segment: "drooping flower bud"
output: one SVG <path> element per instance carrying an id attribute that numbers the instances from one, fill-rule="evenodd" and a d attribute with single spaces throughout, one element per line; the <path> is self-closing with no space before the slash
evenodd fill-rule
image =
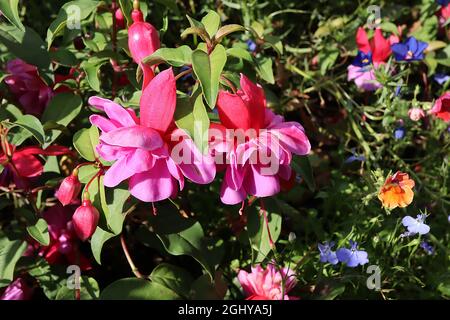
<path id="1" fill-rule="evenodd" d="M 97 209 L 93 206 L 90 200 L 84 199 L 81 206 L 77 208 L 72 218 L 73 226 L 76 233 L 79 238 L 84 241 L 91 237 L 94 233 L 98 224 L 99 217 L 99 213 Z"/>
<path id="2" fill-rule="evenodd" d="M 160 48 L 160 41 L 157 29 L 148 22 L 144 22 L 143 15 L 139 8 L 139 2 L 134 2 L 134 9 L 132 12 L 132 17 L 133 23 L 130 27 L 128 32 L 129 38 L 128 43 L 130 51 L 134 61 L 143 69 L 144 81 L 143 90 L 147 85 L 154 77 L 153 68 L 142 63 L 143 59 L 153 54 L 156 50 Z"/>
<path id="3" fill-rule="evenodd" d="M 63 206 L 65 206 L 71 203 L 76 199 L 78 195 L 81 190 L 81 184 L 78 178 L 78 170 L 74 170 L 72 174 L 64 179 L 55 194 L 56 196 Z"/>
<path id="4" fill-rule="evenodd" d="M 121 29 L 125 28 L 125 19 L 123 14 L 120 8 L 119 8 L 115 11 L 115 15 L 117 26 L 120 30 Z"/>

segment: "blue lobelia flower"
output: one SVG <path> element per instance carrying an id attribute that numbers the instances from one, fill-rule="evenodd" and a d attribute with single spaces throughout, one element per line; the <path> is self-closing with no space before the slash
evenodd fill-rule
<path id="1" fill-rule="evenodd" d="M 339 261 L 346 264 L 349 267 L 356 267 L 359 265 L 363 265 L 369 262 L 367 252 L 361 250 L 357 250 L 357 242 L 350 240 L 351 249 L 345 248 L 341 248 L 336 251 L 336 255 Z"/>
<path id="2" fill-rule="evenodd" d="M 392 45 L 391 48 L 397 61 L 418 61 L 424 59 L 424 50 L 428 47 L 428 43 L 420 41 L 413 37 L 409 37 L 404 43 L 397 43 Z"/>
<path id="3" fill-rule="evenodd" d="M 428 255 L 432 255 L 434 252 L 434 247 L 427 242 L 426 241 L 422 241 L 420 244 L 420 246 Z"/>
<path id="4" fill-rule="evenodd" d="M 447 6 L 450 2 L 450 0 L 437 0 L 437 3 L 442 6 Z"/>
<path id="5" fill-rule="evenodd" d="M 430 227 L 426 224 L 425 223 L 426 215 L 424 214 L 418 214 L 416 218 L 410 217 L 412 216 L 407 216 L 402 219 L 402 222 L 403 226 L 407 227 L 407 228 L 409 235 L 419 234 L 422 235 L 429 233 L 430 229 Z"/>
<path id="6" fill-rule="evenodd" d="M 450 76 L 442 73 L 437 73 L 434 75 L 434 79 L 438 84 L 442 85 L 448 81 L 449 79 L 450 81 Z"/>
<path id="7" fill-rule="evenodd" d="M 394 130 L 394 137 L 396 140 L 400 140 L 404 138 L 406 130 L 402 127 L 400 127 Z"/>
<path id="8" fill-rule="evenodd" d="M 352 65 L 354 65 L 360 67 L 364 67 L 369 65 L 372 64 L 372 54 L 373 53 L 369 52 L 367 54 L 361 51 L 358 51 L 358 53 L 354 60 L 353 59 Z"/>
<path id="9" fill-rule="evenodd" d="M 252 53 L 256 51 L 257 47 L 257 45 L 254 41 L 250 40 L 247 40 L 246 43 L 250 52 L 252 52 Z"/>
<path id="10" fill-rule="evenodd" d="M 323 244 L 318 243 L 318 247 L 320 252 L 320 262 L 326 263 L 327 262 L 334 265 L 338 263 L 338 260 L 334 251 L 331 251 L 332 247 L 336 244 L 333 242 L 326 242 Z"/>
<path id="11" fill-rule="evenodd" d="M 366 161 L 366 160 L 365 156 L 361 155 L 357 155 L 355 150 L 354 147 L 351 151 L 352 155 L 347 158 L 344 162 L 346 164 L 347 164 L 358 161 L 358 162 L 362 162 Z"/>

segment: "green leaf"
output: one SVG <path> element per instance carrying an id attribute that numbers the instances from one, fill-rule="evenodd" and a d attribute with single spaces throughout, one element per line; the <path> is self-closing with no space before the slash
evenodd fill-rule
<path id="1" fill-rule="evenodd" d="M 127 200 L 130 196 L 130 192 L 126 186 L 118 186 L 114 188 L 106 188 L 106 201 L 108 209 L 107 222 L 110 229 L 117 235 L 122 232 L 123 222 L 125 218 L 123 212 L 123 208 Z"/>
<path id="2" fill-rule="evenodd" d="M 25 251 L 27 247 L 27 242 L 20 240 L 10 240 L 4 235 L 0 233 L 0 287 L 8 285 L 13 279 L 15 266 L 17 262 Z"/>
<path id="3" fill-rule="evenodd" d="M 173 255 L 189 255 L 199 262 L 212 278 L 217 260 L 212 262 L 216 248 L 209 249 L 206 244 L 203 229 L 199 222 L 188 218 L 183 218 L 179 212 L 172 206 L 163 205 L 157 209 L 160 213 L 156 216 L 150 217 L 150 221 L 154 231 L 162 243 L 167 252 Z"/>
<path id="4" fill-rule="evenodd" d="M 200 82 L 205 100 L 212 110 L 215 106 L 219 89 L 220 76 L 226 63 L 227 57 L 225 49 L 222 45 L 219 44 L 210 55 L 200 49 L 195 50 L 192 55 L 192 63 L 194 72 Z"/>
<path id="5" fill-rule="evenodd" d="M 156 51 L 151 55 L 143 59 L 143 63 L 150 65 L 150 66 L 162 63 L 166 63 L 173 66 L 178 67 L 191 64 L 192 49 L 188 46 L 184 45 L 176 48 L 161 48 Z"/>
<path id="6" fill-rule="evenodd" d="M 230 25 L 226 25 L 220 28 L 215 35 L 215 41 L 216 43 L 220 43 L 221 42 L 223 38 L 232 33 L 240 31 L 244 31 L 246 29 L 242 26 L 237 24 L 228 24 Z"/>
<path id="7" fill-rule="evenodd" d="M 201 152 L 205 154 L 208 149 L 208 131 L 210 122 L 206 108 L 203 102 L 202 95 L 200 94 L 200 90 L 196 90 L 191 97 L 186 96 L 177 98 L 177 107 L 175 113 L 175 121 L 178 128 L 185 130 L 190 136 Z"/>
<path id="8" fill-rule="evenodd" d="M 265 58 L 258 59 L 257 62 L 257 70 L 262 79 L 271 84 L 275 83 L 272 64 L 273 64 L 272 59 L 264 57 Z"/>
<path id="9" fill-rule="evenodd" d="M 26 29 L 25 28 L 21 21 L 19 16 L 19 12 L 18 8 L 19 0 L 3 0 L 1 1 L 0 2 L 0 12 L 13 24 L 19 29 L 24 31 Z"/>
<path id="10" fill-rule="evenodd" d="M 131 17 L 131 13 L 133 9 L 132 2 L 129 0 L 119 0 L 119 5 L 121 9 L 122 13 L 125 18 L 127 22 L 127 25 L 130 26 L 133 22 L 132 18 Z"/>
<path id="11" fill-rule="evenodd" d="M 270 240 L 266 222 L 260 206 L 253 206 L 251 211 L 249 211 L 248 216 L 247 230 L 252 248 L 255 252 L 256 256 L 253 262 L 258 263 L 264 261 L 272 249 L 270 245 Z M 264 202 L 267 212 L 267 216 L 270 233 L 273 243 L 275 243 L 280 235 L 282 218 L 280 214 L 277 213 L 278 209 L 276 202 L 271 199 L 265 199 Z"/>
<path id="12" fill-rule="evenodd" d="M 86 74 L 88 83 L 93 90 L 99 93 L 101 89 L 100 86 L 99 73 L 101 66 L 108 62 L 108 58 L 99 58 L 95 57 L 83 62 L 81 65 Z"/>
<path id="13" fill-rule="evenodd" d="M 192 285 L 191 290 L 191 298 L 195 300 L 223 300 L 227 291 L 227 285 L 224 280 L 221 272 L 217 271 L 213 282 L 208 275 L 203 275 L 196 279 Z"/>
<path id="14" fill-rule="evenodd" d="M 175 0 L 157 0 L 155 1 L 163 5 L 173 11 L 174 11 L 175 15 L 177 15 L 178 16 L 180 14 L 178 6 L 176 2 L 178 2 Z"/>
<path id="15" fill-rule="evenodd" d="M 100 292 L 99 287 L 97 281 L 93 278 L 85 276 L 80 276 L 80 300 L 91 300 L 98 299 Z M 75 300 L 75 289 L 71 289 L 67 286 L 62 286 L 57 292 L 55 300 Z"/>
<path id="16" fill-rule="evenodd" d="M 220 26 L 221 21 L 220 16 L 219 14 L 212 10 L 209 10 L 207 14 L 207 15 L 202 18 L 201 22 L 204 26 L 208 34 L 211 38 L 215 35 L 218 30 Z"/>
<path id="17" fill-rule="evenodd" d="M 50 55 L 46 49 L 44 41 L 40 37 L 33 29 L 26 27 L 24 31 L 19 29 L 14 26 L 0 24 L 0 43 L 6 46 L 11 53 L 19 58 L 20 58 L 28 63 L 36 66 L 43 71 L 40 75 L 46 77 L 46 81 L 48 82 L 52 80 L 51 75 L 49 75 L 51 62 Z"/>
<path id="18" fill-rule="evenodd" d="M 103 300 L 171 300 L 180 299 L 180 297 L 174 292 L 158 283 L 138 278 L 125 278 L 114 282 L 108 286 L 101 292 L 100 299 Z"/>
<path id="19" fill-rule="evenodd" d="M 152 281 L 172 290 L 180 296 L 184 298 L 188 298 L 193 279 L 191 275 L 186 270 L 176 266 L 165 263 L 161 263 L 151 272 L 150 278 Z"/>
<path id="20" fill-rule="evenodd" d="M 227 55 L 233 57 L 241 59 L 251 63 L 255 63 L 254 62 L 252 55 L 245 49 L 237 47 L 233 47 L 226 50 Z"/>
<path id="21" fill-rule="evenodd" d="M 91 250 L 95 259 L 97 263 L 101 265 L 101 255 L 102 249 L 105 243 L 110 239 L 116 236 L 115 234 L 109 232 L 104 230 L 99 227 L 98 226 L 94 234 L 92 235 L 91 240 Z"/>
<path id="22" fill-rule="evenodd" d="M 77 0 L 75 1 L 71 1 L 63 5 L 60 10 L 57 17 L 51 24 L 47 31 L 47 48 L 50 48 L 55 38 L 63 33 L 67 26 L 69 21 L 69 28 L 73 29 L 79 26 L 75 25 L 88 18 L 96 9 L 100 2 L 91 0 Z"/>
<path id="23" fill-rule="evenodd" d="M 44 219 L 40 218 L 42 219 L 37 220 L 36 224 L 32 226 L 29 226 L 26 228 L 31 237 L 44 246 L 48 246 L 50 242 L 50 237 L 47 223 Z"/>
<path id="24" fill-rule="evenodd" d="M 69 67 L 77 66 L 79 62 L 78 61 L 75 55 L 70 51 L 66 49 L 59 49 L 55 51 L 51 51 L 50 54 L 52 61 L 56 62 L 61 65 Z"/>
<path id="25" fill-rule="evenodd" d="M 80 130 L 75 134 L 73 138 L 73 142 L 74 146 L 80 155 L 85 159 L 89 161 L 94 161 L 98 156 L 95 150 L 96 147 L 99 143 L 99 136 L 98 129 L 93 125 L 90 129 L 84 128 Z"/>
<path id="26" fill-rule="evenodd" d="M 40 257 L 24 257 L 24 261 L 31 261 L 26 265 L 26 269 L 31 276 L 36 279 L 38 283 L 40 288 L 42 288 L 44 293 L 48 299 L 53 300 L 55 299 L 57 294 L 61 287 L 66 286 L 67 282 L 67 274 L 63 273 L 60 269 L 56 269 L 56 266 L 50 266 L 44 258 Z"/>
<path id="27" fill-rule="evenodd" d="M 304 179 L 308 187 L 311 191 L 314 191 L 316 187 L 311 164 L 309 158 L 306 156 L 295 156 L 292 162 L 292 167 L 294 170 L 296 172 Z"/>
<path id="28" fill-rule="evenodd" d="M 75 119 L 78 114 L 80 113 L 82 105 L 82 99 L 78 96 L 72 93 L 61 93 L 54 96 L 47 106 L 42 116 L 42 121 L 45 123 L 51 121 L 63 126 L 67 127 L 71 121 Z M 51 130 L 46 134 L 45 141 L 45 146 L 49 145 L 58 138 L 62 131 L 56 130 Z"/>
<path id="29" fill-rule="evenodd" d="M 18 126 L 26 130 L 32 134 L 39 142 L 41 144 L 43 144 L 45 139 L 45 135 L 43 127 L 41 123 L 35 116 L 29 115 L 23 115 L 22 117 L 18 118 L 14 125 Z"/>

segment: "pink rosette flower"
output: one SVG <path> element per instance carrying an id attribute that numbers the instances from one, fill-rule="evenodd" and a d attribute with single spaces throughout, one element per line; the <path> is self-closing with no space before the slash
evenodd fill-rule
<path id="1" fill-rule="evenodd" d="M 265 269 L 259 265 L 254 266 L 256 267 L 251 267 L 251 272 L 249 273 L 244 270 L 240 270 L 238 274 L 238 279 L 243 289 L 246 296 L 246 300 L 297 300 L 298 297 L 288 296 L 288 294 L 295 286 L 297 282 L 294 272 L 288 268 L 283 268 L 281 270 L 269 263 Z M 284 289 L 283 291 L 282 283 L 284 279 Z"/>
<path id="2" fill-rule="evenodd" d="M 38 69 L 34 66 L 27 63 L 20 59 L 15 59 L 8 62 L 6 66 L 6 70 L 10 75 L 5 78 L 5 82 L 9 87 L 11 91 L 15 96 L 24 109 L 27 114 L 40 115 L 43 111 L 53 96 L 53 90 L 40 77 L 38 73 Z"/>
<path id="3" fill-rule="evenodd" d="M 155 202 L 175 196 L 178 191 L 177 181 L 181 190 L 184 186 L 184 176 L 195 183 L 204 184 L 210 183 L 214 179 L 216 171 L 214 161 L 210 156 L 202 154 L 184 131 L 176 128 L 174 124 L 173 117 L 176 105 L 176 82 L 171 68 L 157 75 L 143 91 L 140 103 L 140 118 L 136 117 L 134 110 L 126 109 L 111 101 L 97 97 L 90 98 L 89 103 L 107 114 L 108 118 L 98 115 L 92 115 L 90 119 L 91 123 L 99 128 L 102 132 L 97 150 L 100 156 L 108 161 L 116 161 L 105 174 L 104 183 L 106 187 L 114 187 L 123 181 L 129 179 L 129 189 L 132 195 L 145 202 Z"/>
<path id="4" fill-rule="evenodd" d="M 450 92 L 447 92 L 437 99 L 434 105 L 430 111 L 430 113 L 443 120 L 443 121 L 450 122 Z"/>
<path id="5" fill-rule="evenodd" d="M 425 111 L 420 108 L 412 108 L 408 110 L 408 114 L 409 118 L 413 121 L 418 121 L 423 118 L 425 117 Z"/>
<path id="6" fill-rule="evenodd" d="M 240 89 L 235 95 L 222 90 L 219 94 L 217 103 L 219 115 L 222 124 L 213 124 L 210 129 L 210 143 L 217 163 L 225 164 L 225 176 L 222 186 L 220 196 L 223 203 L 228 204 L 236 204 L 243 201 L 249 195 L 264 197 L 272 196 L 280 191 L 280 180 L 288 181 L 293 173 L 290 166 L 292 154 L 305 155 L 310 152 L 311 147 L 303 127 L 297 122 L 284 122 L 283 117 L 275 115 L 271 110 L 266 107 L 266 99 L 262 87 L 253 83 L 245 76 L 241 74 Z"/>

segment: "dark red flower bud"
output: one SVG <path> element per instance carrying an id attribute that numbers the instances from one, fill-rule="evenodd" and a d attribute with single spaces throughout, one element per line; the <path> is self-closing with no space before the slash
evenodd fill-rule
<path id="1" fill-rule="evenodd" d="M 63 206 L 65 206 L 71 203 L 76 199 L 78 195 L 81 190 L 81 184 L 78 178 L 77 169 L 72 174 L 64 179 L 55 194 L 56 196 Z"/>
<path id="2" fill-rule="evenodd" d="M 97 209 L 93 206 L 90 200 L 85 199 L 80 207 L 78 207 L 73 216 L 72 219 L 74 229 L 78 237 L 83 241 L 84 241 L 91 237 L 94 233 L 97 227 L 99 218 L 99 213 Z"/>
<path id="3" fill-rule="evenodd" d="M 115 11 L 115 16 L 118 28 L 121 29 L 125 28 L 125 19 L 123 14 L 120 8 Z"/>

